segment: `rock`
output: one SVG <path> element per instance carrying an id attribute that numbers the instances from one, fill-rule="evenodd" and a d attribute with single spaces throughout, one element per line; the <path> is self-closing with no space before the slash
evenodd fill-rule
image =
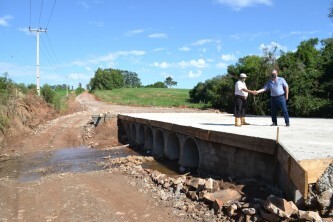
<path id="1" fill-rule="evenodd" d="M 260 213 L 262 218 L 270 222 L 276 222 L 280 221 L 281 218 L 278 216 L 267 211 L 263 209 L 260 209 Z"/>
<path id="2" fill-rule="evenodd" d="M 221 181 L 219 181 L 213 180 L 213 188 L 211 192 L 215 192 L 219 190 L 220 190 L 220 185 Z"/>
<path id="3" fill-rule="evenodd" d="M 173 180 L 173 184 L 177 185 L 183 183 L 183 182 L 181 178 L 178 178 Z"/>
<path id="4" fill-rule="evenodd" d="M 252 215 L 256 214 L 256 210 L 253 208 L 244 208 L 243 207 L 242 212 L 247 215 Z"/>
<path id="5" fill-rule="evenodd" d="M 222 200 L 218 199 L 217 198 L 213 204 L 213 208 L 215 213 L 219 212 L 222 208 L 224 203 L 223 204 Z"/>
<path id="6" fill-rule="evenodd" d="M 317 212 L 309 211 L 305 211 L 299 210 L 299 219 L 308 221 L 319 222 L 323 221 L 319 214 Z"/>
<path id="7" fill-rule="evenodd" d="M 204 179 L 200 178 L 192 178 L 191 180 L 187 180 L 186 182 L 186 186 L 187 185 L 195 189 L 198 189 L 198 187 L 205 184 L 206 182 Z"/>
<path id="8" fill-rule="evenodd" d="M 333 207 L 333 189 L 328 189 L 330 190 L 327 190 L 323 192 L 318 196 L 317 195 L 317 200 L 321 208 L 321 209 L 325 209 L 328 208 Z"/>
<path id="9" fill-rule="evenodd" d="M 288 202 L 284 199 L 276 197 L 272 195 L 270 196 L 269 196 L 264 204 L 264 208 L 270 212 L 281 217 L 286 218 L 290 218 L 290 216 L 298 213 L 298 209 L 295 204 L 291 201 Z"/>
<path id="10" fill-rule="evenodd" d="M 227 208 L 227 212 L 228 216 L 233 216 L 234 215 L 236 210 L 238 209 L 236 204 L 232 204 Z"/>
<path id="11" fill-rule="evenodd" d="M 214 203 L 216 199 L 220 199 L 218 200 L 221 201 L 226 205 L 240 200 L 242 196 L 241 195 L 237 190 L 230 189 L 226 189 L 224 190 L 220 190 L 216 192 L 212 193 L 205 193 L 203 197 L 204 199 L 205 200 L 211 203 Z"/>
<path id="12" fill-rule="evenodd" d="M 207 180 L 204 186 L 205 186 L 205 189 L 210 192 L 213 190 L 213 184 L 214 180 L 211 178 L 207 179 Z"/>
<path id="13" fill-rule="evenodd" d="M 197 197 L 196 191 L 188 191 L 187 194 L 188 198 L 189 198 L 194 201 L 197 201 L 198 199 L 198 195 Z"/>

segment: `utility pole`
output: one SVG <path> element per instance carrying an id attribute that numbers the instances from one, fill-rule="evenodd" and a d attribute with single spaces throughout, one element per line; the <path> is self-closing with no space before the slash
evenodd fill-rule
<path id="1" fill-rule="evenodd" d="M 32 32 L 36 32 L 37 36 L 37 45 L 36 62 L 36 78 L 37 92 L 40 97 L 40 83 L 39 66 L 39 36 L 40 32 L 45 32 L 48 30 L 40 28 L 36 29 L 31 29 L 29 26 L 29 31 Z"/>

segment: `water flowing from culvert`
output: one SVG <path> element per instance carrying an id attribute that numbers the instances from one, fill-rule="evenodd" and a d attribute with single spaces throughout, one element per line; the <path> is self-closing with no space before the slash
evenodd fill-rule
<path id="1" fill-rule="evenodd" d="M 19 181 L 24 182 L 37 180 L 44 176 L 51 174 L 64 173 L 72 172 L 71 173 L 95 171 L 102 170 L 103 166 L 99 162 L 103 161 L 104 156 L 113 158 L 124 157 L 131 155 L 141 155 L 127 147 L 121 148 L 103 150 L 88 148 L 69 148 L 61 149 L 45 152 L 41 152 L 25 155 L 4 161 L 0 161 L 0 178 L 5 177 L 17 178 Z"/>

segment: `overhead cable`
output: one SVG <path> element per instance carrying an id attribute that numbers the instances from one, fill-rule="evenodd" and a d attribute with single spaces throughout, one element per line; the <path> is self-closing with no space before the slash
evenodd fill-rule
<path id="1" fill-rule="evenodd" d="M 43 6 L 43 0 L 42 0 L 41 5 L 40 14 L 39 19 L 38 28 L 40 28 L 40 22 L 42 14 Z"/>
<path id="2" fill-rule="evenodd" d="M 46 28 L 46 30 L 48 26 L 52 16 L 55 5 L 56 4 L 56 0 L 54 0 L 54 2 L 51 12 L 49 19 L 47 23 Z"/>

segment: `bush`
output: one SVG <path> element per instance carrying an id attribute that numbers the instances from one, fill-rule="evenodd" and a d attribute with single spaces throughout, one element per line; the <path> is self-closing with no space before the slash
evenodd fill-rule
<path id="1" fill-rule="evenodd" d="M 76 89 L 75 92 L 77 96 L 81 94 L 81 93 L 85 91 L 83 88 L 80 87 Z"/>
<path id="2" fill-rule="evenodd" d="M 53 104 L 54 99 L 55 95 L 55 93 L 51 87 L 47 84 L 44 84 L 42 88 L 41 89 L 41 95 L 47 103 L 52 104 Z"/>

